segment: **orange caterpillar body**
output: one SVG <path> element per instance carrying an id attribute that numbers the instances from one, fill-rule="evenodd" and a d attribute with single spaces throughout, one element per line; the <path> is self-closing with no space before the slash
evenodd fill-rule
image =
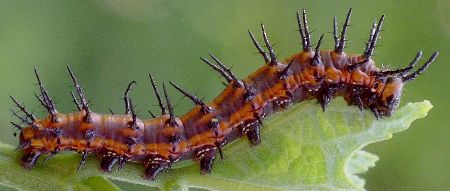
<path id="1" fill-rule="evenodd" d="M 58 113 L 52 100 L 35 70 L 42 94 L 36 96 L 49 113 L 48 117 L 38 120 L 12 97 L 14 102 L 25 116 L 13 113 L 28 126 L 24 127 L 12 122 L 20 131 L 20 148 L 25 152 L 22 162 L 23 166 L 31 168 L 42 154 L 53 155 L 63 150 L 73 150 L 82 153 L 81 167 L 89 153 L 94 153 L 101 157 L 101 168 L 109 172 L 117 162 L 120 168 L 128 161 L 138 161 L 144 164 L 146 177 L 153 180 L 160 172 L 179 160 L 193 159 L 200 162 L 201 173 L 210 173 L 217 152 L 222 156 L 221 146 L 242 136 L 246 136 L 254 146 L 261 142 L 259 132 L 264 118 L 295 103 L 308 99 L 317 99 L 325 111 L 327 105 L 334 97 L 343 96 L 350 105 L 355 105 L 362 109 L 370 109 L 377 118 L 390 116 L 398 106 L 403 86 L 409 81 L 414 79 L 426 69 L 436 58 L 437 53 L 433 54 L 427 62 L 415 71 L 411 71 L 421 56 L 421 51 L 407 67 L 391 71 L 383 71 L 376 68 L 375 63 L 371 58 L 384 20 L 384 15 L 373 26 L 364 53 L 360 55 L 343 53 L 346 41 L 345 36 L 351 13 L 350 8 L 340 38 L 337 34 L 336 20 L 334 30 L 335 50 L 319 50 L 323 35 L 312 50 L 305 11 L 297 14 L 303 50 L 282 62 L 278 61 L 267 37 L 264 26 L 261 24 L 263 37 L 268 53 L 263 50 L 253 35 L 249 32 L 252 41 L 264 59 L 266 64 L 247 78 L 240 81 L 220 60 L 210 54 L 215 64 L 206 59 L 201 59 L 221 74 L 228 82 L 227 86 L 220 95 L 210 103 L 205 103 L 194 95 L 171 83 L 179 91 L 194 102 L 196 106 L 191 111 L 180 117 L 174 116 L 172 107 L 164 85 L 163 86 L 166 104 L 163 103 L 151 74 L 150 79 L 161 108 L 161 116 L 146 120 L 137 119 L 128 93 L 135 82 L 131 82 L 124 93 L 125 115 L 99 114 L 91 112 L 83 92 L 70 68 L 68 67 L 78 95 L 71 94 L 79 112 L 64 114 Z"/>

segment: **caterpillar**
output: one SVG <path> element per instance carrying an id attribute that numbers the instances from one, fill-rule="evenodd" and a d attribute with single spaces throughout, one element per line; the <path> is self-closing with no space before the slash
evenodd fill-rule
<path id="1" fill-rule="evenodd" d="M 22 123 L 11 122 L 20 132 L 20 143 L 18 148 L 25 152 L 20 163 L 26 168 L 32 168 L 40 156 L 45 155 L 49 158 L 64 150 L 71 150 L 81 153 L 81 159 L 78 168 L 82 168 L 88 154 L 97 154 L 101 159 L 100 169 L 109 172 L 117 165 L 119 170 L 129 161 L 135 161 L 143 164 L 145 169 L 145 177 L 150 180 L 154 180 L 160 172 L 171 167 L 177 161 L 191 159 L 199 163 L 201 174 L 210 173 L 217 153 L 223 159 L 222 147 L 228 143 L 245 135 L 252 146 L 261 143 L 260 129 L 263 125 L 263 119 L 275 112 L 281 111 L 293 104 L 309 99 L 316 99 L 325 112 L 327 106 L 334 97 L 342 96 L 351 105 L 370 110 L 377 119 L 390 116 L 399 105 L 403 87 L 423 73 L 438 56 L 438 52 L 433 53 L 429 59 L 414 72 L 413 69 L 421 57 L 423 52 L 418 53 L 407 67 L 391 70 L 378 69 L 372 58 L 385 17 L 383 14 L 372 26 L 363 54 L 348 54 L 343 51 L 346 45 L 346 35 L 352 12 L 350 8 L 339 35 L 336 17 L 333 23 L 334 50 L 319 50 L 324 36 L 322 33 L 314 48 L 311 40 L 306 11 L 297 12 L 297 20 L 302 50 L 283 61 L 278 59 L 266 33 L 265 26 L 261 24 L 262 37 L 267 51 L 263 48 L 252 33 L 248 31 L 251 41 L 264 60 L 264 65 L 245 79 L 240 79 L 213 54 L 208 54 L 212 59 L 200 58 L 227 81 L 225 89 L 209 104 L 171 81 L 173 87 L 195 104 L 194 108 L 182 116 L 175 116 L 171 102 L 164 83 L 162 84 L 163 94 L 158 91 L 157 84 L 150 73 L 149 79 L 162 114 L 146 120 L 138 119 L 129 94 L 136 81 L 129 82 L 124 94 L 125 114 L 99 114 L 90 110 L 88 101 L 74 73 L 69 66 L 67 68 L 75 88 L 71 98 L 79 111 L 65 114 L 58 112 L 55 104 L 40 78 L 38 71 L 34 69 L 41 94 L 34 94 L 39 102 L 49 112 L 47 117 L 39 119 L 15 98 L 10 96 L 18 110 L 12 112 Z"/>

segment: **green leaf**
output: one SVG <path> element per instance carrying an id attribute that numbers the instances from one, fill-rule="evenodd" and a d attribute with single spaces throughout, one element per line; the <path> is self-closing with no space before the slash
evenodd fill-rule
<path id="1" fill-rule="evenodd" d="M 165 190 L 186 190 L 190 188 L 200 188 L 208 190 L 336 190 L 364 190 L 364 180 L 356 175 L 362 174 L 375 165 L 378 157 L 365 151 L 361 150 L 366 145 L 391 138 L 392 134 L 407 129 L 414 120 L 425 117 L 432 106 L 430 102 L 410 103 L 400 109 L 392 117 L 376 120 L 371 112 L 367 111 L 360 112 L 356 107 L 348 107 L 340 97 L 328 107 L 327 112 L 322 112 L 320 106 L 312 101 L 303 102 L 296 105 L 267 119 L 262 130 L 262 144 L 251 148 L 246 139 L 241 139 L 227 145 L 224 149 L 225 157 L 223 161 L 216 159 L 213 171 L 210 175 L 199 175 L 198 165 L 188 161 L 180 162 L 170 170 L 161 174 L 156 181 L 148 181 L 142 178 L 144 168 L 138 164 L 128 164 L 122 171 L 110 173 L 103 173 L 98 170 L 99 160 L 89 156 L 87 163 L 80 171 L 76 170 L 80 156 L 71 152 L 61 154 L 46 162 L 40 160 L 34 169 L 28 170 L 23 169 L 19 163 L 20 152 L 14 150 L 12 146 L 0 144 L 0 184 L 15 188 L 19 190 L 49 190 L 57 188 L 68 190 L 120 190 L 104 177 L 118 181 L 155 187 Z"/>

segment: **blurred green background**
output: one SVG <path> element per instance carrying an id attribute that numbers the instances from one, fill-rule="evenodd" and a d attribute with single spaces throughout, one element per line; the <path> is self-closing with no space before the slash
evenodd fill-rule
<path id="1" fill-rule="evenodd" d="M 108 112 L 108 106 L 118 113 L 123 111 L 122 94 L 130 80 L 137 80 L 138 84 L 131 94 L 140 118 L 148 118 L 147 109 L 158 111 L 155 98 L 150 90 L 147 73 L 152 72 L 158 82 L 174 81 L 210 101 L 223 88 L 217 75 L 197 58 L 212 52 L 228 65 L 233 66 L 233 71 L 242 78 L 262 65 L 262 60 L 253 47 L 247 33 L 247 28 L 259 35 L 259 25 L 262 21 L 267 26 L 270 39 L 275 45 L 275 49 L 280 58 L 284 58 L 300 50 L 295 15 L 295 11 L 305 8 L 309 13 L 309 21 L 314 42 L 322 33 L 326 33 L 324 47 L 331 48 L 333 43 L 331 36 L 332 19 L 335 14 L 341 25 L 349 7 L 354 9 L 348 36 L 350 41 L 346 52 L 361 53 L 372 22 L 382 14 L 387 14 L 379 46 L 374 53 L 377 64 L 396 68 L 408 64 L 419 50 L 423 50 L 426 58 L 434 51 L 440 51 L 440 56 L 424 75 L 406 86 L 401 104 L 429 99 L 434 106 L 428 117 L 414 123 L 408 131 L 396 135 L 391 140 L 368 146 L 368 150 L 381 157 L 376 166 L 365 175 L 367 190 L 445 190 L 450 188 L 450 146 L 449 141 L 450 129 L 450 69 L 449 65 L 450 31 L 450 3 L 446 0 L 412 1 L 347 1 L 343 2 L 311 1 L 147 1 L 140 0 L 129 2 L 118 0 L 106 1 L 0 1 L 0 64 L 1 68 L 0 83 L 0 125 L 2 129 L 0 141 L 16 145 L 18 140 L 12 136 L 13 130 L 9 123 L 13 118 L 10 112 L 12 104 L 7 95 L 12 95 L 25 102 L 30 109 L 41 116 L 45 113 L 32 94 L 37 91 L 33 71 L 34 67 L 38 68 L 47 87 L 56 100 L 59 111 L 70 112 L 75 109 L 70 98 L 71 84 L 65 66 L 72 66 L 84 88 L 93 110 L 97 112 Z M 177 114 L 185 113 L 192 105 L 169 87 Z"/>

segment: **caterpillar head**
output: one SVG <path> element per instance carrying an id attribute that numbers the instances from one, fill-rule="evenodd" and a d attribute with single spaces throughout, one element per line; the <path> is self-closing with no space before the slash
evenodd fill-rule
<path id="1" fill-rule="evenodd" d="M 397 109 L 399 105 L 403 87 L 404 85 L 403 80 L 397 77 L 388 77 L 385 84 L 384 83 L 384 88 L 379 97 L 376 106 L 376 108 L 380 116 L 389 116 Z"/>
<path id="2" fill-rule="evenodd" d="M 403 68 L 392 71 L 385 71 L 377 73 L 381 75 L 381 79 L 386 79 L 383 87 L 381 92 L 376 92 L 380 94 L 379 95 L 376 105 L 376 110 L 372 109 L 377 116 L 389 116 L 398 108 L 403 87 L 407 83 L 415 79 L 428 68 L 431 63 L 435 60 L 438 55 L 438 52 L 433 53 L 431 57 L 417 70 L 413 72 L 410 72 L 421 57 L 423 52 L 418 52 L 416 56 L 413 60 L 408 67 Z"/>

